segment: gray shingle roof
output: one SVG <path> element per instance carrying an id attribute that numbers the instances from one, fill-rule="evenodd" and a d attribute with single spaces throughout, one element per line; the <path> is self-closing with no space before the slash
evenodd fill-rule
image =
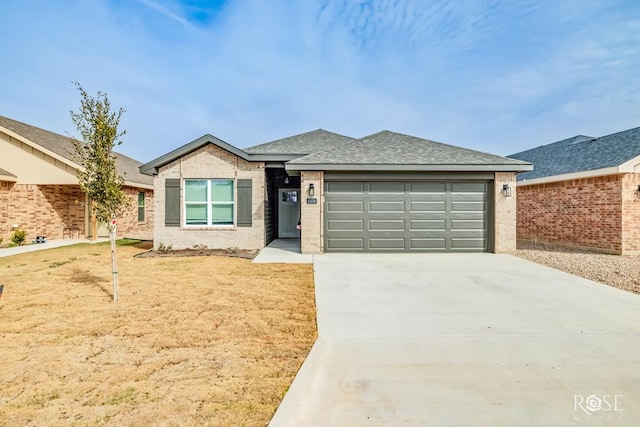
<path id="1" fill-rule="evenodd" d="M 75 163 L 73 156 L 74 148 L 69 137 L 52 132 L 30 125 L 2 116 L 0 116 L 0 125 L 45 148 L 62 157 Z M 149 185 L 153 185 L 153 178 L 149 176 L 141 174 L 138 169 L 141 163 L 129 157 L 119 153 L 114 152 L 116 155 L 116 165 L 119 173 L 124 175 L 125 180 L 134 183 Z"/>
<path id="2" fill-rule="evenodd" d="M 408 165 L 493 165 L 498 164 L 519 166 L 527 164 L 518 160 L 445 144 L 385 130 L 354 141 L 347 145 L 322 151 L 292 161 L 289 163 L 302 164 L 353 164 Z"/>
<path id="3" fill-rule="evenodd" d="M 640 127 L 631 129 L 597 138 L 580 135 L 508 156 L 512 158 L 532 162 L 536 168 L 532 171 L 523 173 L 518 176 L 518 180 L 525 180 L 619 166 L 624 163 L 640 155 Z"/>
<path id="4" fill-rule="evenodd" d="M 252 154 L 298 154 L 303 155 L 315 153 L 322 150 L 329 149 L 339 149 L 345 145 L 354 141 L 354 138 L 349 137 L 321 129 L 318 129 L 313 131 L 269 142 L 244 149 L 245 152 Z"/>

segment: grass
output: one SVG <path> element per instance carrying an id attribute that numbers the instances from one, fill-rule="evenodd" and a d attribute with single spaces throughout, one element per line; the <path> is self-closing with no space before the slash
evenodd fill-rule
<path id="1" fill-rule="evenodd" d="M 5 287 L 0 303 L 0 357 L 3 373 L 0 377 L 0 425 L 245 425 L 250 426 L 265 425 L 271 417 L 312 345 L 316 335 L 312 269 L 310 265 L 253 264 L 247 259 L 220 257 L 134 258 L 142 249 L 135 243 L 125 242 L 118 247 L 120 282 L 120 303 L 114 304 L 111 300 L 109 244 L 82 245 L 35 252 L 0 259 L 0 281 Z"/>

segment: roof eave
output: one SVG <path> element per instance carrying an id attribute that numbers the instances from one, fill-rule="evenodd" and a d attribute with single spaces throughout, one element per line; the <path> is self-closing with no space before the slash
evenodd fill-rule
<path id="1" fill-rule="evenodd" d="M 10 175 L 0 174 L 0 181 L 9 182 L 17 182 L 17 177 Z"/>
<path id="2" fill-rule="evenodd" d="M 309 163 L 287 163 L 285 166 L 286 170 L 299 171 L 448 171 L 471 172 L 480 171 L 485 172 L 489 171 L 494 172 L 523 172 L 533 170 L 533 164 L 431 164 L 427 165 L 413 164 L 331 164 Z"/>
<path id="3" fill-rule="evenodd" d="M 596 177 L 631 172 L 618 166 L 611 167 L 570 173 L 552 175 L 530 179 L 523 179 L 516 182 L 517 186 L 523 186 L 571 180 Z"/>
<path id="4" fill-rule="evenodd" d="M 133 181 L 129 181 L 125 180 L 124 183 L 125 186 L 136 188 L 140 188 L 144 189 L 153 190 L 154 188 L 153 184 L 138 183 Z"/>

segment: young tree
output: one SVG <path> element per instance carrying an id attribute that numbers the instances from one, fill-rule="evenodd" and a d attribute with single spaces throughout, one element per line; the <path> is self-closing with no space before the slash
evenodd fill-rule
<path id="1" fill-rule="evenodd" d="M 123 188 L 124 178 L 118 174 L 116 166 L 116 157 L 113 153 L 113 148 L 123 142 L 119 139 L 126 133 L 118 131 L 119 120 L 124 112 L 122 108 L 113 113 L 106 93 L 98 92 L 96 99 L 89 95 L 78 82 L 74 82 L 81 95 L 81 105 L 78 112 L 71 111 L 71 118 L 82 139 L 71 138 L 75 151 L 76 159 L 83 169 L 78 172 L 79 185 L 81 189 L 88 197 L 92 211 L 98 223 L 108 223 L 111 246 L 113 288 L 113 301 L 117 302 L 119 298 L 118 276 L 116 250 L 117 220 L 127 207 L 129 201 Z"/>

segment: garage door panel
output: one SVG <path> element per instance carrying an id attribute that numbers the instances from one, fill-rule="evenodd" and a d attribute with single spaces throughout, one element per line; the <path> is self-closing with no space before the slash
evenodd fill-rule
<path id="1" fill-rule="evenodd" d="M 393 220 L 388 220 L 383 219 L 379 220 L 369 220 L 369 230 L 373 231 L 374 230 L 398 230 L 403 231 L 405 227 L 405 222 L 403 219 Z"/>
<path id="2" fill-rule="evenodd" d="M 339 219 L 332 220 L 327 220 L 327 230 L 331 231 L 338 230 L 364 231 L 364 220 Z"/>
<path id="3" fill-rule="evenodd" d="M 436 250 L 441 251 L 446 249 L 446 240 L 443 236 L 442 238 L 410 238 L 410 249 L 421 249 Z"/>
<path id="4" fill-rule="evenodd" d="M 405 182 L 370 182 L 369 185 L 369 193 L 376 194 L 376 193 L 395 194 L 405 194 Z"/>
<path id="5" fill-rule="evenodd" d="M 473 202 L 451 201 L 451 211 L 455 212 L 458 211 L 480 212 L 484 212 L 485 208 L 485 204 L 482 202 Z"/>
<path id="6" fill-rule="evenodd" d="M 446 194 L 446 183 L 438 182 L 410 182 L 409 185 L 409 191 L 413 193 L 431 193 Z"/>
<path id="7" fill-rule="evenodd" d="M 364 249 L 364 238 L 332 238 L 327 240 L 327 250 L 357 250 L 359 251 Z"/>
<path id="8" fill-rule="evenodd" d="M 327 183 L 325 197 L 325 250 L 330 251 L 462 251 L 483 251 L 488 249 L 487 238 L 487 192 L 488 186 L 486 182 L 402 182 L 374 181 L 370 182 Z"/>
<path id="9" fill-rule="evenodd" d="M 478 193 L 482 194 L 486 192 L 486 183 L 471 183 L 467 182 L 461 183 L 456 183 L 452 183 L 452 188 L 451 192 L 455 194 L 456 193 Z"/>
<path id="10" fill-rule="evenodd" d="M 369 212 L 405 212 L 405 205 L 404 201 L 386 201 L 384 202 L 369 202 L 368 207 Z"/>
<path id="11" fill-rule="evenodd" d="M 427 230 L 445 230 L 446 224 L 446 219 L 438 219 L 436 220 L 410 220 L 410 231 Z"/>
<path id="12" fill-rule="evenodd" d="M 417 201 L 419 202 L 412 201 L 410 204 L 410 212 L 446 212 L 446 201 Z"/>
<path id="13" fill-rule="evenodd" d="M 482 219 L 468 219 L 451 219 L 451 229 L 455 231 L 456 230 L 485 230 L 485 221 Z"/>
<path id="14" fill-rule="evenodd" d="M 364 202 L 358 201 L 335 201 L 333 202 L 327 202 L 327 208 L 328 212 L 341 212 L 364 213 Z"/>
<path id="15" fill-rule="evenodd" d="M 369 238 L 369 249 L 374 250 L 405 250 L 405 242 L 404 238 L 394 238 L 396 239 L 388 238 Z"/>
<path id="16" fill-rule="evenodd" d="M 450 235 L 449 235 L 452 240 L 460 239 L 461 240 L 470 239 L 474 240 L 478 239 L 483 241 L 486 236 L 484 232 L 480 230 L 458 230 L 456 231 L 452 231 Z"/>
<path id="17" fill-rule="evenodd" d="M 468 238 L 451 238 L 451 249 L 483 249 L 485 245 L 485 240 L 481 238 L 474 239 Z"/>
<path id="18" fill-rule="evenodd" d="M 360 182 L 327 182 L 326 185 L 327 191 L 334 194 L 345 193 L 360 194 L 364 193 L 364 183 Z"/>

